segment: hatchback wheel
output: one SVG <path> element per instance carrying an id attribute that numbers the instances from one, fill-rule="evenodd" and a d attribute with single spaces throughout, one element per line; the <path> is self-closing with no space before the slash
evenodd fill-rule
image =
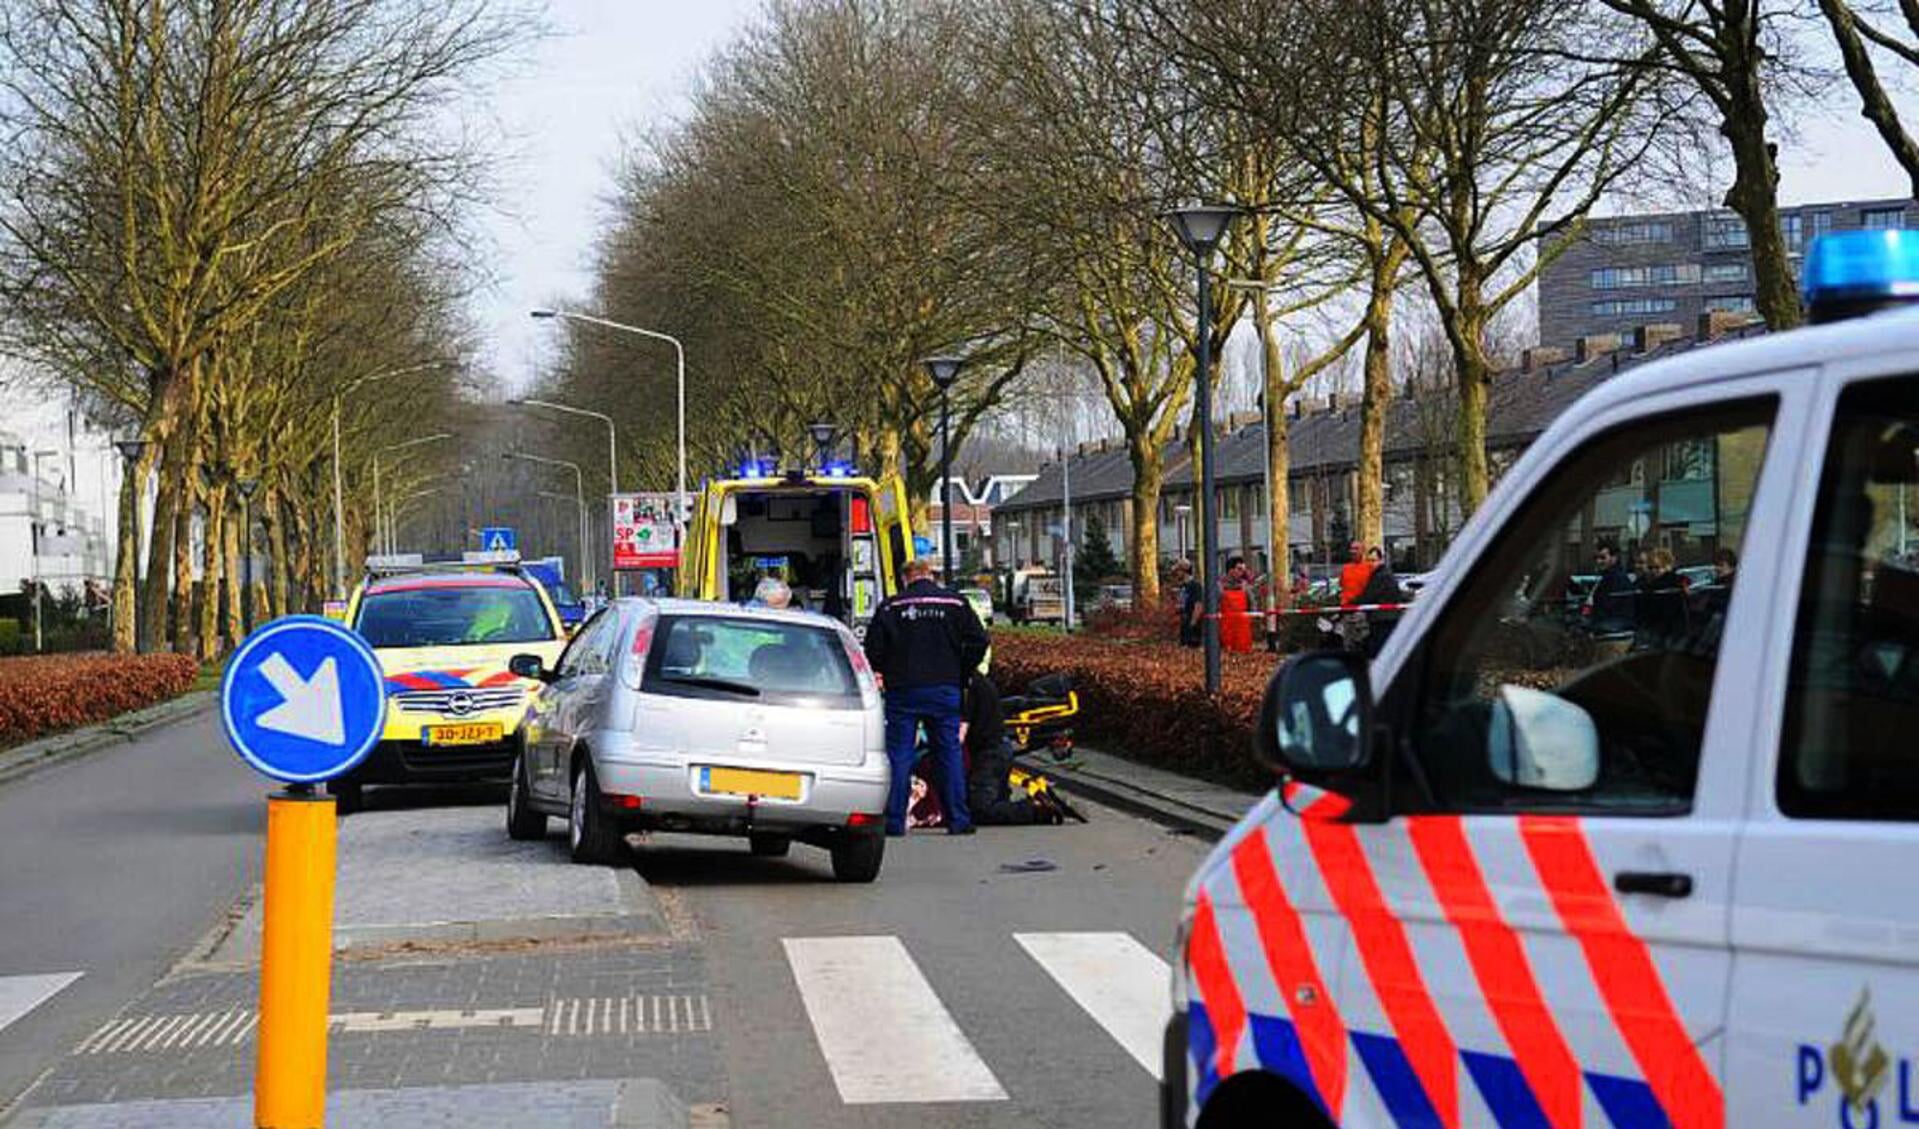
<path id="1" fill-rule="evenodd" d="M 791 842 L 788 836 L 759 833 L 755 833 L 748 836 L 751 852 L 754 856 L 775 858 L 787 856 Z"/>
<path id="2" fill-rule="evenodd" d="M 602 797 L 589 760 L 583 758 L 575 771 L 569 808 L 569 846 L 572 859 L 576 862 L 593 864 L 614 862 L 622 839 L 603 810 Z"/>
<path id="3" fill-rule="evenodd" d="M 544 838 L 547 830 L 547 817 L 531 807 L 526 774 L 527 770 L 524 751 L 515 757 L 507 805 L 507 830 L 510 838 L 517 841 L 530 841 Z"/>
<path id="4" fill-rule="evenodd" d="M 838 881 L 853 883 L 868 883 L 874 881 L 880 871 L 885 843 L 884 837 L 879 835 L 863 835 L 843 839 L 830 849 L 834 876 Z"/>

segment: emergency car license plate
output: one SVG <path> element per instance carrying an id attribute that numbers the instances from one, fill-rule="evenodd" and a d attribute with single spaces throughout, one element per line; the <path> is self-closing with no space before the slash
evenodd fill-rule
<path id="1" fill-rule="evenodd" d="M 717 767 L 702 767 L 702 790 L 714 794 L 747 795 L 763 797 L 798 800 L 801 795 L 802 778 L 801 774 Z"/>
<path id="2" fill-rule="evenodd" d="M 504 735 L 503 724 L 498 722 L 467 723 L 426 726 L 423 731 L 423 744 L 431 746 L 448 746 L 492 743 L 502 740 Z"/>

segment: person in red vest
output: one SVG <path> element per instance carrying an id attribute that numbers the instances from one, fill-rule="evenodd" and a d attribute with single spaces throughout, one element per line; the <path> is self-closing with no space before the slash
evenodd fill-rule
<path id="1" fill-rule="evenodd" d="M 1340 571 L 1340 606 L 1349 606 L 1358 604 L 1376 565 L 1367 559 L 1366 548 L 1362 542 L 1354 541 L 1349 545 L 1349 559 Z"/>
<path id="2" fill-rule="evenodd" d="M 1251 573 L 1243 557 L 1235 556 L 1228 559 L 1226 571 L 1221 581 L 1219 635 L 1222 648 L 1227 651 L 1246 653 L 1252 651 L 1252 600 Z"/>

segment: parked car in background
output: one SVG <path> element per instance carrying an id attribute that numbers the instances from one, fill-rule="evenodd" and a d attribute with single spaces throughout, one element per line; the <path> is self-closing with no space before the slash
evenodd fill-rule
<path id="1" fill-rule="evenodd" d="M 550 815 L 566 818 L 571 856 L 582 863 L 610 861 L 630 831 L 667 831 L 745 837 L 756 855 L 783 856 L 795 840 L 828 850 L 836 879 L 871 882 L 880 871 L 889 772 L 880 691 L 850 628 L 820 614 L 698 601 L 624 599 L 614 601 L 585 624 L 552 667 L 536 652 L 513 657 L 513 672 L 538 682 L 512 768 L 507 830 L 516 840 L 542 837 Z"/>

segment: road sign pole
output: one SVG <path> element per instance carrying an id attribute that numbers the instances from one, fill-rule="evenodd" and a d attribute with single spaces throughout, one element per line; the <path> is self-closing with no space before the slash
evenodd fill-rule
<path id="1" fill-rule="evenodd" d="M 318 1129 L 324 1121 L 328 1021 L 336 849 L 335 799 L 313 794 L 309 785 L 295 785 L 293 789 L 269 796 L 268 808 L 254 1120 L 258 1129 Z"/>

